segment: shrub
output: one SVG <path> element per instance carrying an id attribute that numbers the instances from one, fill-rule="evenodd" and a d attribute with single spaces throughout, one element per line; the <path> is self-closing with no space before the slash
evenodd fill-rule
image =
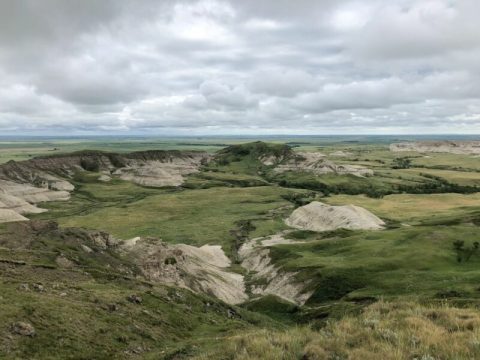
<path id="1" fill-rule="evenodd" d="M 98 172 L 99 170 L 99 166 L 98 162 L 94 159 L 90 158 L 82 158 L 80 161 L 80 165 L 84 170 L 92 172 Z"/>

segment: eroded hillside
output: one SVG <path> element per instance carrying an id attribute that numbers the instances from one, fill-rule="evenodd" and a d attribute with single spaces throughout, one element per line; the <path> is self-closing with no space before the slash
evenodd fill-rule
<path id="1" fill-rule="evenodd" d="M 209 156 L 205 153 L 199 152 L 155 151 L 146 151 L 124 154 L 107 153 L 90 151 L 85 152 L 44 157 L 18 162 L 11 161 L 0 165 L 0 222 L 25 220 L 22 215 L 42 212 L 47 210 L 34 206 L 41 202 L 68 200 L 70 192 L 75 188 L 72 183 L 79 172 L 89 172 L 98 173 L 98 180 L 107 182 L 116 178 L 151 187 L 178 186 L 184 182 L 184 176 L 198 171 L 199 166 L 208 160 Z"/>

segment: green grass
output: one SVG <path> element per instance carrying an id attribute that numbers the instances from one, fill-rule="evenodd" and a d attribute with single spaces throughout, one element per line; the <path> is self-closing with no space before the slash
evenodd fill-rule
<path id="1" fill-rule="evenodd" d="M 204 167 L 201 172 L 189 176 L 181 188 L 147 188 L 116 179 L 106 184 L 97 180 L 99 173 L 77 173 L 73 180 L 76 188 L 70 201 L 40 204 L 50 212 L 30 216 L 41 219 L 55 219 L 62 225 L 104 230 L 121 239 L 143 236 L 154 236 L 171 243 L 218 244 L 233 258 L 242 226 L 249 229 L 248 238 L 271 235 L 287 228 L 283 221 L 293 209 L 294 204 L 318 198 L 322 194 L 307 189 L 331 192 L 320 201 L 335 205 L 354 204 L 365 208 L 388 221 L 388 228 L 381 231 L 338 231 L 320 233 L 296 230 L 285 236 L 305 242 L 271 247 L 270 252 L 274 263 L 285 270 L 297 273 L 297 280 L 304 282 L 313 295 L 304 307 L 298 307 L 272 296 L 256 299 L 243 305 L 243 309 L 229 306 L 205 296 L 142 281 L 135 265 L 126 258 L 109 251 L 88 254 L 68 237 L 38 237 L 26 248 L 19 248 L 14 241 L 25 241 L 21 233 L 7 234 L 0 252 L 0 263 L 0 337 L 0 357 L 21 358 L 92 358 L 119 358 L 141 348 L 138 358 L 179 359 L 195 356 L 238 339 L 238 335 L 263 327 L 270 329 L 302 322 L 323 326 L 347 315 L 356 317 L 365 303 L 384 298 L 394 303 L 408 299 L 436 302 L 454 301 L 468 307 L 480 304 L 480 249 L 472 251 L 468 261 L 466 255 L 479 239 L 480 211 L 480 194 L 396 194 L 377 198 L 349 194 L 401 192 L 406 188 L 428 190 L 423 185 L 437 181 L 425 175 L 436 176 L 458 185 L 479 185 L 479 160 L 470 156 L 442 154 L 390 153 L 386 143 L 345 142 L 307 137 L 303 139 L 290 139 L 296 150 L 330 153 L 339 150 L 352 153 L 347 157 L 329 157 L 336 163 L 364 165 L 375 170 L 375 176 L 366 178 L 333 175 L 317 176 L 306 173 L 288 173 L 273 175 L 257 156 L 284 151 L 277 138 L 270 145 L 247 144 L 229 149 L 221 161 Z M 235 142 L 242 143 L 249 140 L 224 139 L 146 139 L 1 143 L 0 162 L 12 158 L 26 158 L 31 153 L 49 153 L 52 146 L 59 147 L 58 152 L 93 149 L 116 152 L 152 149 L 194 149 L 212 152 Z M 19 319 L 34 324 L 38 334 L 35 338 L 10 337 L 9 325 Z M 77 262 L 74 269 L 60 269 L 55 260 L 61 252 Z M 415 167 L 408 169 L 392 169 L 394 158 L 409 156 Z M 20 292 L 18 285 L 40 283 L 46 287 L 46 293 Z M 142 305 L 132 304 L 125 299 L 133 293 L 143 296 Z M 302 346 L 290 358 L 302 358 L 307 350 Z M 467 250 L 456 251 L 452 243 L 461 240 Z M 276 355 L 288 350 L 271 341 Z M 246 273 L 239 264 L 233 264 L 232 271 Z M 109 304 L 119 304 L 119 311 L 108 311 Z M 0 235 L 8 233 L 8 226 L 0 224 Z M 238 316 L 230 318 L 227 309 L 234 309 Z M 247 219 L 254 227 L 245 226 Z M 236 349 L 246 348 L 241 342 Z"/>
<path id="2" fill-rule="evenodd" d="M 148 359 L 161 359 L 176 358 L 174 354 L 194 355 L 215 345 L 220 337 L 259 326 L 276 328 L 278 324 L 263 316 L 240 308 L 229 306 L 215 299 L 185 290 L 146 282 L 135 276 L 135 264 L 110 249 L 100 251 L 80 230 L 48 231 L 33 235 L 16 227 L 3 226 L 0 230 L 0 259 L 18 260 L 16 264 L 0 261 L 0 339 L 0 359 L 106 359 L 130 357 L 136 355 Z M 34 337 L 11 334 L 11 325 L 19 321 L 27 322 L 35 328 L 36 333 Z M 71 269 L 59 267 L 54 260 L 60 253 L 75 261 Z M 143 298 L 140 304 L 131 303 L 127 299 L 132 293 Z M 95 250 L 88 254 L 80 248 L 83 243 Z M 42 284 L 44 291 L 34 291 L 34 284 Z M 21 288 L 21 284 L 29 286 L 27 290 Z"/>
<path id="3" fill-rule="evenodd" d="M 281 196 L 296 191 L 274 186 L 248 187 L 217 187 L 205 189 L 169 190 L 143 188 L 127 182 L 117 181 L 113 183 L 83 183 L 73 194 L 70 202 L 57 202 L 42 204 L 51 211 L 33 217 L 38 218 L 57 219 L 61 225 L 103 230 L 123 239 L 139 236 L 156 236 L 167 242 L 199 245 L 208 244 L 220 244 L 228 252 L 233 242 L 231 230 L 235 229 L 237 220 L 252 220 L 256 229 L 251 236 L 261 236 L 274 233 L 285 228 L 281 218 L 271 212 L 291 204 Z"/>
<path id="4" fill-rule="evenodd" d="M 473 171 L 447 170 L 432 169 L 416 168 L 412 168 L 414 169 L 397 170 L 397 173 L 417 175 L 427 174 L 442 178 L 452 183 L 468 186 L 480 186 L 480 172 Z"/>
<path id="5" fill-rule="evenodd" d="M 415 153 L 416 158 L 414 159 L 413 164 L 414 166 L 417 165 L 423 166 L 429 168 L 446 169 L 455 170 L 471 170 L 480 171 L 480 163 L 479 158 L 472 155 L 461 155 L 445 153 L 430 153 L 423 155 L 419 156 L 419 154 Z"/>
<path id="6" fill-rule="evenodd" d="M 434 297 L 440 292 L 453 289 L 468 298 L 480 298 L 480 294 L 478 290 L 480 258 L 480 252 L 473 255 L 469 261 L 459 263 L 452 243 L 457 240 L 464 240 L 468 247 L 478 240 L 478 227 L 470 225 L 457 225 L 455 226 L 423 226 L 409 227 L 373 232 L 356 232 L 328 238 L 315 234 L 310 235 L 306 244 L 283 245 L 272 248 L 272 255 L 276 263 L 287 270 L 299 272 L 298 278 L 310 282 L 309 287 L 315 292 L 309 302 L 313 304 L 342 299 L 346 296 L 353 298 L 369 296 L 382 297 L 404 297 L 413 296 Z"/>
<path id="7" fill-rule="evenodd" d="M 470 194 L 469 195 L 461 194 L 443 193 L 445 194 L 395 194 L 386 196 L 380 199 L 375 199 L 367 197 L 363 195 L 336 195 L 324 198 L 321 200 L 332 205 L 339 205 L 352 204 L 363 207 L 383 218 L 414 224 L 423 219 L 432 219 L 440 217 L 446 217 L 458 215 L 465 215 L 473 211 L 480 210 L 480 193 Z"/>

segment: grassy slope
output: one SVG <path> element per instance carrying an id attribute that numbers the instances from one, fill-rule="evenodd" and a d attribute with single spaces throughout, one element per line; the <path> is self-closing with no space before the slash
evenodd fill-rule
<path id="1" fill-rule="evenodd" d="M 316 359 L 320 360 L 337 359 L 376 360 L 403 360 L 420 359 L 424 360 L 437 359 L 459 360 L 476 359 L 480 357 L 480 313 L 472 309 L 459 309 L 443 305 L 419 305 L 415 303 L 396 302 L 392 303 L 379 302 L 368 307 L 362 314 L 355 316 L 348 316 L 337 322 L 330 322 L 321 331 L 315 331 L 306 327 L 299 327 L 280 332 L 261 330 L 239 334 L 228 338 L 222 345 L 222 349 L 194 358 L 200 360 L 216 358 L 225 359 L 252 360 L 256 359 L 275 360 Z"/>
<path id="2" fill-rule="evenodd" d="M 480 252 L 476 253 L 466 262 L 458 263 L 456 253 L 453 248 L 453 242 L 460 239 L 465 241 L 468 247 L 478 240 L 478 227 L 469 225 L 455 226 L 424 226 L 410 227 L 373 232 L 347 232 L 325 238 L 321 235 L 310 234 L 306 243 L 302 244 L 276 246 L 272 251 L 276 263 L 288 270 L 299 271 L 299 278 L 311 281 L 310 288 L 316 290 L 309 303 L 314 304 L 340 299 L 347 295 L 351 298 L 369 296 L 381 297 L 418 296 L 429 298 L 437 296 L 442 291 L 453 290 L 469 298 L 480 298 L 478 287 L 480 276 L 478 269 L 480 262 Z"/>
<path id="3" fill-rule="evenodd" d="M 234 331 L 243 331 L 259 326 L 277 326 L 273 321 L 261 316 L 202 295 L 195 295 L 188 291 L 145 282 L 135 276 L 135 264 L 111 250 L 104 250 L 75 229 L 66 231 L 42 231 L 33 236 L 27 231 L 2 225 L 0 231 L 0 278 L 0 359 L 103 359 L 139 357 L 149 359 L 172 359 L 179 355 L 195 354 L 214 345 L 219 337 L 226 336 Z M 36 333 L 33 338 L 12 334 L 11 325 L 19 321 L 24 321 L 34 326 Z M 55 261 L 60 254 L 74 261 L 72 266 L 65 267 Z M 131 303 L 127 299 L 132 293 L 143 298 L 140 304 Z M 88 245 L 94 252 L 86 253 L 80 245 Z M 36 283 L 44 286 L 42 291 L 33 290 Z"/>

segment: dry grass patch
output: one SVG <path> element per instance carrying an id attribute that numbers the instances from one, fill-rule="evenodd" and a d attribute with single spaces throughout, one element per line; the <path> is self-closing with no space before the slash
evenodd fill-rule
<path id="1" fill-rule="evenodd" d="M 438 215 L 459 212 L 468 207 L 478 207 L 480 203 L 480 193 L 464 195 L 464 194 L 445 193 L 441 194 L 395 194 L 386 196 L 380 199 L 369 198 L 363 195 L 336 195 L 323 199 L 324 202 L 333 205 L 340 205 L 351 204 L 363 207 L 381 217 L 401 221 L 410 221 Z"/>
<path id="2" fill-rule="evenodd" d="M 395 302 L 389 303 L 381 301 L 366 308 L 361 315 L 354 317 L 347 317 L 337 322 L 330 322 L 321 331 L 315 331 L 303 326 L 282 332 L 261 330 L 229 338 L 224 344 L 221 358 L 217 353 L 203 354 L 197 359 L 210 359 L 214 358 L 247 360 L 260 359 L 274 360 L 281 359 L 319 359 L 391 360 L 472 359 L 480 358 L 480 312 L 473 309 L 462 309 L 446 306 L 424 306 L 413 303 Z"/>

